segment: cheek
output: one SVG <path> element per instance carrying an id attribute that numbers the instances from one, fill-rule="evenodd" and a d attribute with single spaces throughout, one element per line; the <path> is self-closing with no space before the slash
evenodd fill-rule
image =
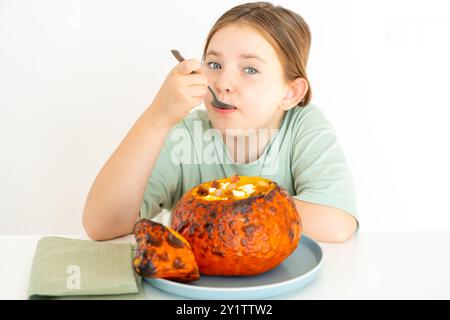
<path id="1" fill-rule="evenodd" d="M 246 88 L 242 87 L 241 93 L 242 101 L 245 105 L 245 110 L 248 110 L 252 112 L 256 110 L 259 112 L 271 112 L 281 103 L 283 95 L 281 89 L 276 85 L 274 81 L 268 81 L 255 84 L 251 85 Z"/>
<path id="2" fill-rule="evenodd" d="M 217 78 L 217 73 L 213 72 L 207 65 L 202 65 L 201 69 L 204 74 L 206 77 L 209 85 L 213 84 L 215 81 L 216 76 Z"/>

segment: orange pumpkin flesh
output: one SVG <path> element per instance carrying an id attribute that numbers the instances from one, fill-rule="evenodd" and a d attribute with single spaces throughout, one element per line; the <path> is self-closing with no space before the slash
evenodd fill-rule
<path id="1" fill-rule="evenodd" d="M 297 247 L 302 232 L 301 221 L 294 203 L 287 191 L 273 181 L 258 177 L 232 176 L 234 177 L 207 182 L 192 189 L 183 196 L 174 208 L 171 227 L 187 240 L 192 248 L 201 274 L 208 275 L 232 276 L 241 275 L 254 275 L 262 273 L 274 268 L 290 255 Z"/>
<path id="2" fill-rule="evenodd" d="M 160 224 L 147 219 L 141 219 L 135 226 L 133 231 L 137 242 L 138 247 L 134 258 L 132 264 L 137 273 L 144 277 L 163 278 L 181 282 L 187 282 L 199 279 L 199 270 L 192 251 L 188 242 L 175 231 Z"/>

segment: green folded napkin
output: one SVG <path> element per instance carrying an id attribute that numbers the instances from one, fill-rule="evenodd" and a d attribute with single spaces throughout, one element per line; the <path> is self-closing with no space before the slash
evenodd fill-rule
<path id="1" fill-rule="evenodd" d="M 28 295 L 29 299 L 144 299 L 144 292 L 141 279 L 134 271 L 131 264 L 135 248 L 131 243 L 118 244 L 98 242 L 57 237 L 44 237 L 38 242 L 33 261 L 29 284 Z"/>

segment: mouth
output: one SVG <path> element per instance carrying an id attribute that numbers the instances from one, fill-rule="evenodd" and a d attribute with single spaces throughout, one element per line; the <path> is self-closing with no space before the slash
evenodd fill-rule
<path id="1" fill-rule="evenodd" d="M 231 107 L 224 108 L 220 106 L 218 106 L 213 103 L 212 104 L 213 108 L 216 112 L 221 113 L 229 113 L 233 112 L 238 109 L 234 106 L 230 105 Z"/>

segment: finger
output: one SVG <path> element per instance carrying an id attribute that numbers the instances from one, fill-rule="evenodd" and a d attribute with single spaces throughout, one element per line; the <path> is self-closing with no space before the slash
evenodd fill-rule
<path id="1" fill-rule="evenodd" d="M 186 85 L 191 86 L 195 85 L 206 86 L 208 85 L 208 80 L 206 76 L 198 74 L 191 74 L 193 75 L 189 75 Z"/>
<path id="2" fill-rule="evenodd" d="M 189 89 L 189 96 L 196 98 L 202 97 L 206 95 L 207 93 L 207 87 L 201 86 L 194 86 Z"/>
<path id="3" fill-rule="evenodd" d="M 206 72 L 206 65 L 204 64 L 202 64 L 199 69 L 196 70 L 196 73 L 201 74 L 205 74 Z"/>
<path id="4" fill-rule="evenodd" d="M 190 59 L 179 63 L 179 64 L 176 68 L 176 70 L 179 74 L 184 75 L 188 75 L 197 70 L 201 67 L 200 63 L 198 60 L 194 59 Z"/>
<path id="5" fill-rule="evenodd" d="M 179 85 L 184 86 L 182 87 L 201 86 L 208 86 L 208 80 L 204 75 L 192 74 L 193 75 L 188 75 L 180 76 L 178 80 Z"/>

